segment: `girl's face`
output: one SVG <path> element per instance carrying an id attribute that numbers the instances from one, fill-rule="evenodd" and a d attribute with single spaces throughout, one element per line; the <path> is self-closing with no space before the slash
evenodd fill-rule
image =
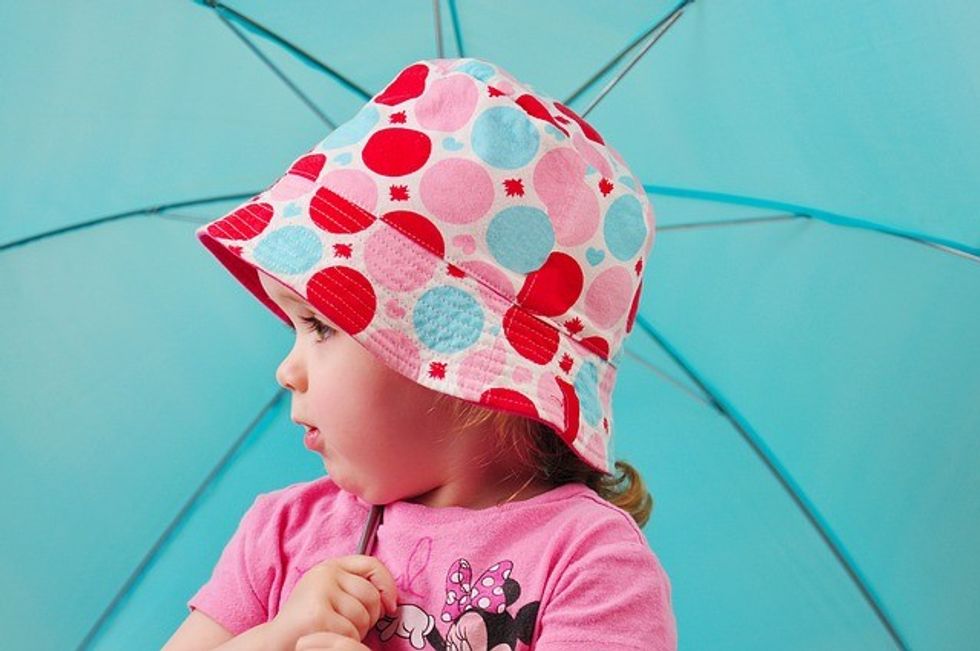
<path id="1" fill-rule="evenodd" d="M 260 272 L 260 282 L 267 293 L 291 319 L 296 333 L 293 346 L 276 371 L 277 382 L 292 392 L 291 419 L 320 429 L 320 452 L 329 475 L 343 488 L 376 505 L 402 499 L 435 505 L 472 504 L 487 500 L 487 483 L 497 490 L 513 485 L 511 481 L 500 482 L 499 468 L 487 467 L 484 477 L 474 473 L 474 456 L 486 451 L 489 437 L 456 437 L 449 441 L 447 403 L 433 407 L 437 393 L 399 374 L 387 366 L 288 287 Z"/>

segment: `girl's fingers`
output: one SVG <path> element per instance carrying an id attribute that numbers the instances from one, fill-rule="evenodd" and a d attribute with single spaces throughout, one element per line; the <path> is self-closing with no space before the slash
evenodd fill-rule
<path id="1" fill-rule="evenodd" d="M 356 629 L 355 639 L 360 640 L 376 619 L 372 620 L 367 606 L 358 598 L 350 594 L 342 589 L 342 590 L 330 596 L 331 606 L 336 615 L 343 618 Z"/>
<path id="2" fill-rule="evenodd" d="M 397 590 L 394 578 L 388 569 L 377 559 L 371 556 L 360 554 L 343 556 L 337 560 L 343 568 L 366 579 L 376 587 L 382 593 L 382 600 L 387 606 L 389 612 L 394 612 L 397 607 Z"/>
<path id="3" fill-rule="evenodd" d="M 341 573 L 337 579 L 337 583 L 346 593 L 350 595 L 366 608 L 366 615 L 370 618 L 370 622 L 375 622 L 379 618 L 382 607 L 386 608 L 382 602 L 384 596 L 379 597 L 379 592 L 375 586 L 359 575 L 347 573 Z"/>
<path id="4" fill-rule="evenodd" d="M 329 633 L 334 633 L 341 637 L 344 637 L 358 641 L 362 639 L 361 632 L 351 620 L 345 616 L 337 612 L 332 612 L 327 614 L 326 628 L 330 629 Z"/>

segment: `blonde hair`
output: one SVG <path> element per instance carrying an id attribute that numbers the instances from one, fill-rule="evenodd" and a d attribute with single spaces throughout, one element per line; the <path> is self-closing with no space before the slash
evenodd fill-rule
<path id="1" fill-rule="evenodd" d="M 522 467 L 535 469 L 535 475 L 556 486 L 572 482 L 583 483 L 596 492 L 599 496 L 628 513 L 640 527 L 644 527 L 650 517 L 654 502 L 638 470 L 626 461 L 618 460 L 613 464 L 619 475 L 604 473 L 588 465 L 563 441 L 552 427 L 534 419 L 516 414 L 492 409 L 439 392 L 434 404 L 449 401 L 455 431 L 462 431 L 489 423 L 491 430 L 497 434 L 493 454 L 495 459 L 505 453 L 518 458 Z"/>

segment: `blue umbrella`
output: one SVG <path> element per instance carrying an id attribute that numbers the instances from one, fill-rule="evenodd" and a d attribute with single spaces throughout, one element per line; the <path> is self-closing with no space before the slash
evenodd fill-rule
<path id="1" fill-rule="evenodd" d="M 971 600 L 980 579 L 980 300 L 980 228 L 972 186 L 980 175 L 978 4 L 962 0 L 932 6 L 888 0 L 801 2 L 443 2 L 423 11 L 419 4 L 241 2 L 22 4 L 5 13 L 1 163 L 5 182 L 0 223 L 0 368 L 2 375 L 0 489 L 8 523 L 0 540 L 0 575 L 8 592 L 0 616 L 8 648 L 159 648 L 187 614 L 185 602 L 207 578 L 225 542 L 256 494 L 319 476 L 323 465 L 305 450 L 273 373 L 291 336 L 198 245 L 192 231 L 261 190 L 292 160 L 349 117 L 405 63 L 435 56 L 475 56 L 493 61 L 589 118 L 646 184 L 658 225 L 634 332 L 628 340 L 613 401 L 617 415 L 616 454 L 640 468 L 656 501 L 645 535 L 671 577 L 681 649 L 967 649 L 980 635 Z"/>

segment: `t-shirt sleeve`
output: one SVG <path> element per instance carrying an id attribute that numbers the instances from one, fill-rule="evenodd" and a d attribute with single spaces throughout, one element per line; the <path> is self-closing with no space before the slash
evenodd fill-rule
<path id="1" fill-rule="evenodd" d="M 270 512 L 271 501 L 267 494 L 259 494 L 241 519 L 236 530 L 226 544 L 209 578 L 190 599 L 187 603 L 188 610 L 199 609 L 227 629 L 235 636 L 267 620 L 267 601 L 271 586 L 270 571 L 266 568 L 271 556 L 264 548 L 269 545 L 267 531 L 273 516 Z"/>
<path id="2" fill-rule="evenodd" d="M 539 618 L 539 633 L 533 648 L 537 651 L 568 651 L 586 648 L 600 648 L 606 651 L 677 651 L 676 623 L 671 601 L 671 587 L 669 578 L 652 550 L 644 542 L 600 542 L 585 548 L 562 570 L 551 597 Z"/>

